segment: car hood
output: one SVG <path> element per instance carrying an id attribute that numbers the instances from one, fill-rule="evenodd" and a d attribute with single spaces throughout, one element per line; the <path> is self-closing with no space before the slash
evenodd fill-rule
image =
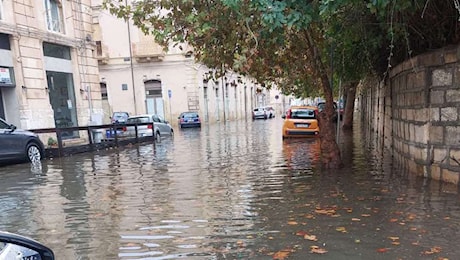
<path id="1" fill-rule="evenodd" d="M 12 131 L 12 134 L 18 134 L 25 135 L 33 137 L 37 137 L 38 135 L 30 131 L 21 129 L 14 129 L 16 130 Z"/>

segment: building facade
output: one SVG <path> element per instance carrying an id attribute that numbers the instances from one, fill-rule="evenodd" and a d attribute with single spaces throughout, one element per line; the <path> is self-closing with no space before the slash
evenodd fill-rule
<path id="1" fill-rule="evenodd" d="M 230 72 L 224 77 L 216 79 L 209 79 L 210 69 L 195 62 L 193 56 L 193 50 L 185 44 L 180 46 L 171 46 L 166 53 L 154 40 L 152 36 L 144 35 L 141 30 L 134 26 L 131 21 L 126 21 L 111 15 L 108 10 L 101 9 L 102 0 L 92 0 L 94 34 L 97 50 L 96 55 L 99 63 L 100 81 L 102 92 L 105 115 L 104 120 L 109 123 L 111 113 L 120 111 L 127 112 L 131 115 L 136 114 L 155 113 L 177 126 L 177 118 L 182 111 L 197 111 L 205 122 L 213 122 L 249 118 L 253 107 L 268 105 L 281 108 L 281 94 L 277 91 L 267 91 L 248 78 L 241 77 Z"/>
<path id="2" fill-rule="evenodd" d="M 94 53 L 96 46 L 93 40 L 92 31 L 91 0 L 1 0 L 0 5 L 0 116 L 21 128 L 30 129 L 57 127 L 84 126 L 93 123 L 100 123 L 103 113 L 100 88 L 100 80 L 97 60 Z M 68 138 L 79 137 L 70 132 Z"/>

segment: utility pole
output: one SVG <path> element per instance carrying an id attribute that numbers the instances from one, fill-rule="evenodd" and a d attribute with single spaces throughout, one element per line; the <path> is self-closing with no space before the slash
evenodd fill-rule
<path id="1" fill-rule="evenodd" d="M 136 100 L 135 83 L 134 77 L 133 62 L 133 56 L 131 43 L 131 39 L 129 18 L 126 19 L 127 24 L 128 36 L 129 55 L 130 61 L 131 78 L 132 84 L 133 93 L 134 109 L 136 115 L 137 113 L 137 104 Z M 128 4 L 127 0 L 125 0 L 126 7 Z"/>

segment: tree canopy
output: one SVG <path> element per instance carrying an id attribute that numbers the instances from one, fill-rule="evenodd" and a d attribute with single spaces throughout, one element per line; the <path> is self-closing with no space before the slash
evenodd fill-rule
<path id="1" fill-rule="evenodd" d="M 389 68 L 406 59 L 423 52 L 451 44 L 457 44 L 459 40 L 458 17 L 458 0 L 435 1 L 423 0 L 312 0 L 308 1 L 290 0 L 286 1 L 266 0 L 151 0 L 137 1 L 127 5 L 125 0 L 106 0 L 104 4 L 112 13 L 124 18 L 129 18 L 147 34 L 153 34 L 157 41 L 167 47 L 170 42 L 186 42 L 194 48 L 196 59 L 211 68 L 229 70 L 254 77 L 258 81 L 267 85 L 276 84 L 286 93 L 301 94 L 307 92 L 318 92 L 317 76 L 314 76 L 315 62 L 308 52 L 307 37 L 310 37 L 318 51 L 329 77 L 334 73 L 335 77 L 345 81 L 358 80 L 368 75 L 384 77 Z"/>
<path id="2" fill-rule="evenodd" d="M 305 0 L 151 0 L 135 1 L 128 5 L 126 0 L 105 0 L 104 6 L 120 18 L 130 19 L 147 34 L 153 34 L 156 40 L 166 47 L 172 42 L 187 43 L 193 47 L 196 60 L 217 71 L 217 78 L 227 71 L 233 71 L 243 75 L 248 75 L 268 87 L 275 85 L 286 94 L 294 94 L 298 96 L 317 94 L 324 96 L 327 104 L 321 126 L 321 133 L 322 160 L 332 168 L 338 167 L 341 163 L 340 152 L 334 137 L 334 126 L 330 120 L 335 112 L 332 107 L 335 82 L 339 80 L 346 82 L 356 82 L 370 75 L 386 78 L 391 67 L 408 58 L 428 50 L 459 42 L 458 15 L 460 11 L 459 0 Z"/>

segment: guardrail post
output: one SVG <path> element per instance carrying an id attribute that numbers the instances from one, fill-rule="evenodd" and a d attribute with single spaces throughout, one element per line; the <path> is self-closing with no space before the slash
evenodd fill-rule
<path id="1" fill-rule="evenodd" d="M 62 157 L 63 144 L 62 139 L 61 133 L 61 129 L 57 128 L 56 129 L 56 134 L 58 145 L 58 151 L 59 157 Z"/>

